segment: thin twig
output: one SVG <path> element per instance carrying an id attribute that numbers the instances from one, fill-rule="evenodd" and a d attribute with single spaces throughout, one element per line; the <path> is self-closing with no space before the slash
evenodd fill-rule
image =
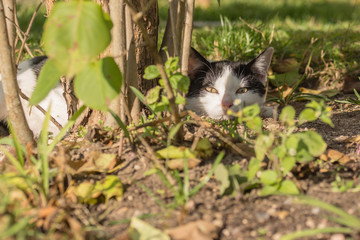
<path id="1" fill-rule="evenodd" d="M 138 138 L 145 147 L 149 155 L 150 160 L 151 160 L 156 168 L 163 172 L 169 182 L 170 182 L 174 187 L 176 182 L 173 178 L 164 167 L 160 162 L 156 155 L 154 151 L 144 138 L 140 135 L 137 135 Z"/>
<path id="2" fill-rule="evenodd" d="M 23 50 L 28 37 L 30 32 L 30 30 L 32 26 L 36 16 L 39 11 L 41 6 L 42 6 L 43 2 L 41 1 L 38 5 L 34 13 L 33 14 L 26 31 L 24 35 L 24 40 L 22 42 L 16 62 L 17 66 L 20 61 L 21 55 L 21 54 Z"/>
<path id="3" fill-rule="evenodd" d="M 193 112 L 189 111 L 189 115 L 196 121 L 196 123 L 219 138 L 221 140 L 228 145 L 235 151 L 239 154 L 243 156 L 248 156 L 248 153 L 247 153 L 237 146 L 230 140 L 224 136 L 223 135 L 218 129 L 213 128 L 211 124 L 203 120 L 197 115 Z"/>
<path id="4" fill-rule="evenodd" d="M 60 130 L 62 129 L 62 125 L 56 121 L 56 119 L 51 116 L 50 117 L 50 121 Z M 24 99 L 27 101 L 29 101 L 29 97 L 27 96 L 19 89 L 19 95 Z M 35 105 L 35 107 L 45 115 L 46 113 L 46 111 L 39 105 Z"/>

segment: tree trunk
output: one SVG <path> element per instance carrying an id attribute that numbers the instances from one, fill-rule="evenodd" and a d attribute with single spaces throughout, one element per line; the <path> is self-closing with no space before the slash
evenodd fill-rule
<path id="1" fill-rule="evenodd" d="M 143 79 L 143 75 L 146 67 L 155 63 L 152 57 L 148 46 L 146 46 L 143 36 L 139 27 L 135 24 L 133 24 L 134 34 L 134 39 L 136 52 L 137 72 L 139 84 L 139 89 L 144 95 L 150 89 L 157 85 L 157 80 L 147 80 Z M 158 27 L 159 23 L 158 10 L 158 6 L 157 1 L 152 1 L 150 6 L 146 5 L 151 1 L 147 0 L 133 0 L 131 1 L 137 12 L 142 12 L 140 11 L 147 10 L 143 14 L 142 19 L 148 35 L 150 37 L 150 41 L 152 41 L 157 44 L 158 36 Z"/>
<path id="2" fill-rule="evenodd" d="M 14 59 L 14 54 L 13 50 L 10 46 L 9 42 L 4 10 L 3 1 L 0 1 L 0 67 L 0 71 L 2 75 L 2 83 L 5 100 L 7 106 L 7 110 L 9 114 L 9 118 L 14 127 L 16 135 L 21 143 L 25 145 L 33 141 L 33 135 L 28 126 L 20 100 L 18 88 L 16 77 L 16 71 Z"/>

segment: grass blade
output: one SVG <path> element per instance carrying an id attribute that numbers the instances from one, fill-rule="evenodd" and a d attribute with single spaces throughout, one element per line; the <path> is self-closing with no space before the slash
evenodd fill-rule
<path id="1" fill-rule="evenodd" d="M 197 193 L 209 180 L 210 178 L 213 174 L 216 168 L 223 158 L 225 154 L 225 151 L 221 151 L 223 152 L 220 152 L 218 156 L 217 156 L 211 169 L 200 183 L 191 190 L 189 194 L 189 197 L 191 197 Z"/>
<path id="2" fill-rule="evenodd" d="M 299 238 L 312 236 L 323 233 L 350 233 L 354 232 L 352 230 L 348 228 L 334 227 L 330 227 L 328 228 L 316 229 L 312 229 L 300 231 L 288 234 L 280 238 L 280 240 L 291 240 Z"/>

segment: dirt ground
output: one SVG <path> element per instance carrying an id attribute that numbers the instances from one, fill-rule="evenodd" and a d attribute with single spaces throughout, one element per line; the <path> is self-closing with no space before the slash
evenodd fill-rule
<path id="1" fill-rule="evenodd" d="M 141 144 L 136 145 L 141 149 L 132 148 L 125 142 L 119 159 L 120 165 L 113 170 L 111 174 L 117 175 L 124 185 L 124 194 L 120 200 L 111 199 L 106 203 L 93 205 L 70 203 L 65 208 L 68 214 L 77 219 L 84 226 L 97 226 L 96 230 L 88 230 L 85 239 L 128 239 L 129 220 L 134 216 L 139 217 L 153 226 L 162 230 L 170 229 L 182 226 L 189 226 L 189 228 L 177 229 L 183 233 L 188 233 L 187 237 L 172 239 L 236 239 L 240 240 L 261 239 L 278 239 L 285 234 L 301 230 L 323 228 L 333 226 L 340 226 L 329 219 L 332 214 L 316 207 L 296 203 L 291 196 L 279 196 L 259 197 L 259 189 L 254 189 L 247 193 L 238 193 L 232 196 L 221 196 L 219 192 L 219 183 L 213 178 L 194 196 L 189 201 L 183 208 L 179 207 L 174 209 L 162 207 L 155 201 L 159 200 L 165 204 L 173 202 L 173 197 L 157 174 L 144 176 L 145 172 L 152 168 L 152 164 L 144 153 L 148 152 Z M 359 143 L 353 139 L 360 136 L 360 105 L 355 105 L 330 102 L 333 111 L 332 120 L 336 127 L 332 128 L 320 121 L 304 124 L 299 131 L 309 129 L 315 130 L 321 134 L 328 145 L 328 149 L 339 151 L 347 156 L 346 161 L 334 161 L 326 160 L 299 165 L 291 173 L 292 179 L 303 194 L 310 196 L 334 205 L 360 218 L 360 186 L 360 166 Z M 62 142 L 53 156 L 66 156 L 61 158 L 73 163 L 86 159 L 87 154 L 93 151 L 119 154 L 119 142 L 113 138 L 118 134 L 111 132 L 104 132 L 98 129 L 90 129 L 84 137 L 79 133 L 70 136 Z M 195 186 L 210 171 L 213 160 L 208 160 L 189 170 L 190 185 Z M 333 240 L 352 239 L 360 239 L 360 232 L 350 234 L 319 234 L 306 239 L 329 239 Z M 237 163 L 246 167 L 249 159 L 234 153 L 228 148 L 222 163 L 229 165 Z M 97 181 L 110 173 L 80 174 L 72 174 L 72 180 L 79 183 L 85 180 Z M 354 187 L 344 192 L 340 192 L 333 189 L 333 182 L 340 177 L 342 181 L 354 180 Z M 264 119 L 265 128 L 279 127 L 278 123 L 271 119 Z M 305 102 L 297 102 L 292 104 L 299 113 L 305 106 Z M 159 148 L 157 139 L 147 139 L 154 149 Z M 144 185 L 156 195 L 157 199 L 149 195 L 140 185 Z M 71 141 L 79 143 L 78 147 L 74 147 Z M 344 95 L 339 98 L 344 99 L 352 95 Z M 195 226 L 196 231 L 190 227 Z"/>
<path id="2" fill-rule="evenodd" d="M 99 216 L 103 216 L 98 224 L 102 226 L 100 231 L 89 231 L 86 238 L 91 239 L 127 239 L 128 220 L 132 217 L 137 216 L 153 226 L 162 230 L 173 228 L 202 220 L 212 226 L 210 232 L 198 235 L 190 236 L 182 239 L 278 239 L 285 234 L 300 230 L 321 228 L 339 225 L 329 220 L 330 213 L 316 207 L 295 203 L 291 196 L 279 196 L 259 197 L 256 189 L 245 194 L 239 193 L 233 196 L 220 196 L 217 181 L 213 178 L 202 188 L 198 194 L 191 198 L 184 208 L 169 209 L 160 207 L 155 198 L 149 195 L 140 184 L 144 185 L 154 193 L 162 203 L 171 203 L 174 197 L 167 191 L 157 174 L 144 177 L 144 173 L 152 167 L 150 161 L 145 157 L 140 157 L 137 150 L 125 146 L 121 156 L 121 168 L 114 172 L 123 181 L 125 188 L 123 198 L 119 201 L 111 200 L 107 203 L 88 207 L 88 211 L 72 212 L 79 219 L 93 219 L 98 222 Z M 334 129 L 319 121 L 305 124 L 300 130 L 313 129 L 320 133 L 328 145 L 328 149 L 336 150 L 348 156 L 347 161 L 341 162 L 326 160 L 319 164 L 311 163 L 302 165 L 293 170 L 292 177 L 303 194 L 325 201 L 334 205 L 360 218 L 360 187 L 352 188 L 344 192 L 335 191 L 332 184 L 338 176 L 344 181 L 351 180 L 355 182 L 354 186 L 359 186 L 360 162 L 359 146 L 351 139 L 360 136 L 360 105 L 329 103 L 333 110 L 332 120 L 335 125 Z M 118 150 L 109 146 L 109 142 L 100 137 L 97 142 L 83 147 L 70 153 L 76 161 L 76 156 L 80 157 L 92 149 L 102 149 L 106 152 L 114 152 Z M 211 167 L 212 161 L 207 161 L 194 168 L 190 169 L 190 185 L 196 185 L 207 173 Z M 319 234 L 310 238 L 301 239 L 360 239 L 360 233 L 348 234 Z M 222 162 L 226 164 L 238 163 L 245 166 L 249 160 L 228 150 Z M 270 119 L 265 119 L 265 127 L 277 127 L 277 123 Z M 304 107 L 305 103 L 297 102 L 292 104 L 299 113 Z M 85 178 L 98 178 L 90 175 Z M 343 99 L 352 95 L 339 97 Z"/>

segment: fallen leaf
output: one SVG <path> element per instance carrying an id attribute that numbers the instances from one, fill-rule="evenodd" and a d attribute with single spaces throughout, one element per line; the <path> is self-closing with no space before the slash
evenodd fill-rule
<path id="1" fill-rule="evenodd" d="M 84 159 L 83 163 L 76 171 L 77 174 L 84 172 L 106 172 L 114 168 L 116 164 L 116 154 L 111 154 L 103 153 L 96 151 L 92 151 L 87 154 L 85 159 Z"/>
<path id="2" fill-rule="evenodd" d="M 200 221 L 191 222 L 185 225 L 180 226 L 175 228 L 165 230 L 165 234 L 166 233 L 170 235 L 172 239 L 177 240 L 211 240 L 216 239 L 218 238 L 218 234 L 219 228 L 213 224 L 209 222 L 202 220 L 198 220 Z"/>
<path id="3" fill-rule="evenodd" d="M 196 150 L 199 155 L 199 156 L 204 157 L 211 157 L 213 153 L 213 147 L 208 138 L 204 138 L 200 139 L 196 146 L 195 150 Z"/>
<path id="4" fill-rule="evenodd" d="M 181 146 L 179 147 L 173 146 L 169 146 L 169 147 L 159 150 L 156 153 L 159 158 L 164 159 L 168 159 L 166 158 L 173 159 L 179 159 L 188 158 L 188 159 L 197 157 L 195 152 L 192 152 L 189 148 Z"/>
<path id="5" fill-rule="evenodd" d="M 135 240 L 146 240 L 150 239 L 163 240 L 170 240 L 170 237 L 165 233 L 160 230 L 155 228 L 149 224 L 135 217 L 133 217 L 130 224 L 129 233 L 130 239 Z"/>
<path id="6" fill-rule="evenodd" d="M 341 165 L 344 165 L 351 161 L 352 160 L 348 157 L 350 156 L 344 155 L 343 157 L 338 160 Z"/>
<path id="7" fill-rule="evenodd" d="M 173 170 L 175 169 L 179 170 L 183 170 L 184 168 L 184 159 L 172 159 L 167 162 L 168 167 Z M 196 158 L 190 158 L 186 160 L 188 161 L 188 169 L 193 168 L 199 165 L 201 161 L 200 159 Z"/>
<path id="8" fill-rule="evenodd" d="M 285 211 L 281 211 L 277 212 L 277 214 L 278 218 L 282 220 L 286 218 L 289 214 L 289 212 L 284 210 Z"/>
<path id="9" fill-rule="evenodd" d="M 344 155 L 344 154 L 336 150 L 330 149 L 329 149 L 327 153 L 328 158 L 330 158 L 332 162 L 333 161 L 337 161 L 341 159 Z"/>

